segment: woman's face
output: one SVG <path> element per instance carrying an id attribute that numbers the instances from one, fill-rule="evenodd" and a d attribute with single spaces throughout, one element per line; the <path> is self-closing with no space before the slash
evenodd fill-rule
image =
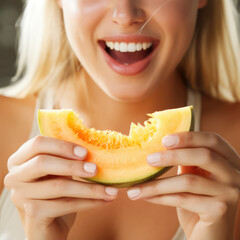
<path id="1" fill-rule="evenodd" d="M 191 42 L 194 31 L 198 9 L 204 6 L 207 0 L 95 0 L 57 0 L 63 11 L 65 28 L 69 42 L 78 59 L 96 84 L 109 96 L 120 101 L 136 101 L 144 98 L 150 94 L 158 86 L 166 81 L 174 74 L 177 66 L 183 57 Z"/>

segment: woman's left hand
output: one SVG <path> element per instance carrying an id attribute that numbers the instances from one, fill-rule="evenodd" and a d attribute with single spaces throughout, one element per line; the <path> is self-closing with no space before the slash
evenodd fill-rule
<path id="1" fill-rule="evenodd" d="M 229 143 L 216 134 L 203 132 L 188 132 L 170 135 L 163 138 L 162 144 L 166 147 L 166 151 L 152 154 L 148 156 L 148 162 L 151 166 L 160 167 L 179 165 L 178 170 L 178 176 L 169 177 L 155 180 L 135 186 L 128 190 L 128 197 L 133 200 L 142 199 L 149 202 L 170 206 L 177 207 L 178 217 L 181 225 L 186 235 L 188 240 L 204 240 L 208 239 L 215 240 L 229 240 L 233 239 L 235 221 L 237 209 L 240 197 L 240 158 L 238 154 Z"/>

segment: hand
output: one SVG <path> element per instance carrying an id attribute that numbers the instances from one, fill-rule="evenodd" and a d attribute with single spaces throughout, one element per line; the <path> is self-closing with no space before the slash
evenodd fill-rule
<path id="1" fill-rule="evenodd" d="M 193 132 L 174 134 L 164 138 L 163 143 L 168 150 L 148 155 L 148 162 L 151 166 L 160 167 L 178 165 L 178 176 L 154 180 L 147 183 L 141 184 L 128 190 L 129 197 L 133 200 L 140 199 L 157 204 L 161 204 L 176 207 L 180 223 L 186 235 L 188 240 L 229 240 L 233 239 L 234 227 L 237 208 L 239 202 L 240 178 L 240 158 L 236 151 L 224 140 L 219 136 L 213 133 Z"/>
<path id="2" fill-rule="evenodd" d="M 12 199 L 19 212 L 24 228 L 26 236 L 30 240 L 46 239 L 50 240 L 55 239 L 59 240 L 67 238 L 68 233 L 74 222 L 76 216 L 76 212 L 103 205 L 115 199 L 117 194 L 117 189 L 113 188 L 105 187 L 101 185 L 77 181 L 74 181 L 71 176 L 85 177 L 92 177 L 96 174 L 97 169 L 95 164 L 83 161 L 87 155 L 86 149 L 69 142 L 46 137 L 39 136 L 28 141 L 16 152 L 9 158 L 8 165 L 9 172 L 5 178 L 5 184 L 7 188 L 11 190 Z"/>

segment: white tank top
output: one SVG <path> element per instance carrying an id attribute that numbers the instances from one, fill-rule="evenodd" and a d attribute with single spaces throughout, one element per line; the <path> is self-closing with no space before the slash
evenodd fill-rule
<path id="1" fill-rule="evenodd" d="M 0 240 L 24 240 L 25 238 L 24 231 L 21 222 L 20 218 L 16 209 L 11 200 L 11 196 L 9 191 L 5 187 L 0 196 Z M 53 109 L 54 104 L 53 99 L 54 99 L 52 91 L 49 91 L 45 94 L 40 94 L 37 100 L 34 119 L 31 132 L 29 139 L 35 136 L 40 135 L 37 123 L 37 117 L 36 119 L 38 109 Z M 188 91 L 187 101 L 187 105 L 194 105 L 195 121 L 195 131 L 200 131 L 201 102 L 201 96 L 199 92 L 194 91 L 189 88 Z M 187 240 L 183 231 L 180 226 L 173 238 L 170 240 Z"/>

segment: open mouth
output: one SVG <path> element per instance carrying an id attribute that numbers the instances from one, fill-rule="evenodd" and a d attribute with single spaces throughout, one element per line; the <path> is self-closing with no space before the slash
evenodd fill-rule
<path id="1" fill-rule="evenodd" d="M 148 37 L 139 36 L 130 36 L 124 37 L 114 36 L 116 37 L 111 37 L 104 39 L 99 40 L 98 43 L 102 50 L 105 59 L 111 69 L 120 74 L 127 75 L 134 75 L 139 73 L 147 67 L 150 62 L 157 47 L 159 43 L 159 40 Z"/>
<path id="2" fill-rule="evenodd" d="M 150 55 L 153 50 L 153 42 L 143 42 L 133 43 L 135 42 L 128 43 L 124 42 L 120 42 L 104 41 L 103 40 L 99 41 L 99 43 L 104 50 L 114 59 L 121 64 L 128 65 L 135 63 L 144 59 L 148 56 Z"/>

